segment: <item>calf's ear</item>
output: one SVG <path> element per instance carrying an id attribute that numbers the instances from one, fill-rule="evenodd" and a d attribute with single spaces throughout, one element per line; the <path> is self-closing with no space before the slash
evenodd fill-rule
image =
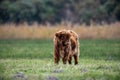
<path id="1" fill-rule="evenodd" d="M 55 33 L 55 36 L 58 37 L 61 35 L 59 33 Z"/>

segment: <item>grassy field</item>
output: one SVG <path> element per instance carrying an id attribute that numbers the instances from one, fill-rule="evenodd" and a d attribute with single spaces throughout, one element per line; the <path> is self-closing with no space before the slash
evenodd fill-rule
<path id="1" fill-rule="evenodd" d="M 80 40 L 80 52 L 79 65 L 76 65 L 76 67 L 73 63 L 72 65 L 63 65 L 61 61 L 59 65 L 54 65 L 53 52 L 53 41 L 51 40 L 33 40 L 35 39 L 31 40 L 27 39 L 28 40 L 22 40 L 24 39 L 19 40 L 15 39 L 17 40 L 0 40 L 0 80 L 45 80 L 119 80 L 120 78 L 120 40 L 104 40 L 100 39 L 94 40 Z M 74 59 L 73 62 L 74 63 Z"/>

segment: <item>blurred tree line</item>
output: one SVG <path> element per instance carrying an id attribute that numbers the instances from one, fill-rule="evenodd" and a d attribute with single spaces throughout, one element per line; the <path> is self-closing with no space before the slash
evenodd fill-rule
<path id="1" fill-rule="evenodd" d="M 26 22 L 30 24 L 37 22 L 41 24 L 46 24 L 44 23 L 48 22 L 52 24 L 64 22 L 81 23 L 79 24 L 85 23 L 89 25 L 92 22 L 100 24 L 105 23 L 110 23 L 118 21 L 120 21 L 120 0 L 0 0 L 0 22 L 1 24 L 8 23 L 14 23 L 18 24 L 21 23 Z"/>

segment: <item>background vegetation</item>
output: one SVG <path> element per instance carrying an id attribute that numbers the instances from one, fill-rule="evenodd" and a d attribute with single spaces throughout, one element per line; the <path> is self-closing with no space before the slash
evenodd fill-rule
<path id="1" fill-rule="evenodd" d="M 49 26 L 36 24 L 31 25 L 25 24 L 16 25 L 14 24 L 10 24 L 0 25 L 0 39 L 53 39 L 55 33 L 60 30 L 63 29 L 68 29 L 73 30 L 78 34 L 80 39 L 120 39 L 120 23 L 114 23 L 116 24 L 106 25 L 93 25 L 93 24 L 88 27 L 87 25 L 87 27 L 84 25 L 74 25 L 74 27 L 66 27 L 66 25 L 53 25 L 55 26 L 51 25 L 47 25 Z"/>
<path id="2" fill-rule="evenodd" d="M 33 22 L 37 22 L 43 24 L 44 24 L 48 22 L 52 24 L 58 23 L 65 22 L 69 21 L 73 23 L 80 23 L 80 24 L 84 23 L 88 25 L 92 22 L 99 24 L 108 23 L 112 23 L 118 21 L 120 21 L 120 0 L 0 0 L 0 23 L 20 23 L 26 22 L 30 24 L 35 23 Z"/>

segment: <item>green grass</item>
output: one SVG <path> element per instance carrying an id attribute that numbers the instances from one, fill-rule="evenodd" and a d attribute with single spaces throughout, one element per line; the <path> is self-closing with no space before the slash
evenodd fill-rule
<path id="1" fill-rule="evenodd" d="M 76 67 L 73 63 L 72 65 L 63 65 L 61 60 L 59 65 L 54 65 L 53 52 L 53 41 L 51 40 L 0 40 L 0 80 L 13 80 L 14 76 L 19 72 L 22 72 L 27 76 L 28 80 L 72 80 L 119 80 L 120 78 L 120 40 L 80 40 L 80 52 L 79 65 L 76 65 Z M 74 59 L 73 62 L 74 63 Z"/>

